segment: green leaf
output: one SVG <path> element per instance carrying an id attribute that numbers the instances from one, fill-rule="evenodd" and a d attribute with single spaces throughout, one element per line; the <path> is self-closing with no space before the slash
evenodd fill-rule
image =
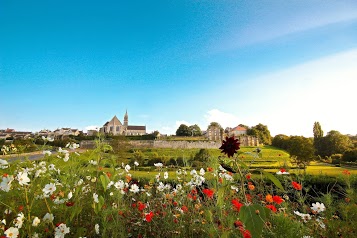
<path id="1" fill-rule="evenodd" d="M 217 207 L 222 207 L 224 203 L 225 187 L 221 187 L 218 189 L 217 196 Z"/>
<path id="2" fill-rule="evenodd" d="M 239 218 L 244 224 L 246 229 L 251 233 L 252 237 L 253 238 L 260 238 L 261 236 L 264 225 L 270 211 L 270 210 L 257 204 L 254 205 L 246 206 L 241 207 L 239 214 Z"/>
<path id="3" fill-rule="evenodd" d="M 270 173 L 263 171 L 261 171 L 264 175 L 265 176 L 271 180 L 277 187 L 283 191 L 285 191 L 282 185 L 278 179 L 273 175 Z"/>
<path id="4" fill-rule="evenodd" d="M 107 189 L 107 187 L 110 181 L 107 175 L 101 175 L 100 178 L 104 191 L 108 190 Z"/>

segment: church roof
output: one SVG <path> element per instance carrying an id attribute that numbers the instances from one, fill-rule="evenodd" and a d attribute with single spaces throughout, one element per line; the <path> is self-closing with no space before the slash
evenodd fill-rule
<path id="1" fill-rule="evenodd" d="M 248 130 L 244 127 L 238 126 L 234 128 L 233 127 L 232 131 L 246 131 Z"/>
<path id="2" fill-rule="evenodd" d="M 129 130 L 146 130 L 146 126 L 134 126 L 130 125 L 126 128 Z"/>

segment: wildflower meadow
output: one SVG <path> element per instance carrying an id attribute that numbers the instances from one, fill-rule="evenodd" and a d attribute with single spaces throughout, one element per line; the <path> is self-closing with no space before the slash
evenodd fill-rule
<path id="1" fill-rule="evenodd" d="M 346 170 L 340 175 L 344 186 L 336 194 L 332 183 L 327 191 L 319 191 L 306 182 L 304 174 L 296 175 L 283 168 L 272 173 L 259 169 L 252 169 L 237 156 L 237 152 L 240 148 L 239 141 L 233 137 L 227 137 L 221 145 L 222 156 L 210 158 L 202 169 L 185 167 L 170 169 L 162 163 L 155 163 L 156 176 L 149 178 L 134 175 L 142 168 L 138 161 L 131 165 L 119 162 L 108 152 L 112 148 L 98 139 L 95 149 L 81 153 L 73 152 L 79 145 L 70 142 L 65 149 L 59 148 L 55 155 L 50 151 L 44 151 L 45 156 L 42 160 L 31 161 L 27 159 L 10 162 L 0 158 L 0 237 L 57 237 L 221 237 L 242 237 L 246 238 L 271 237 L 315 237 L 357 237 L 357 229 L 355 225 L 357 218 L 356 177 Z M 251 153 L 258 158 L 261 154 L 260 148 Z"/>

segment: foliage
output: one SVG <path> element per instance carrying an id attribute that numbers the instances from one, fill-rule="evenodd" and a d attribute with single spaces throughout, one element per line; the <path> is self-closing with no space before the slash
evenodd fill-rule
<path id="1" fill-rule="evenodd" d="M 202 162 L 207 162 L 209 159 L 211 155 L 210 154 L 209 150 L 205 149 L 200 149 L 198 153 L 194 156 L 194 160 Z"/>
<path id="2" fill-rule="evenodd" d="M 271 145 L 272 141 L 271 135 L 269 130 L 267 126 L 260 123 L 258 125 L 254 126 L 247 131 L 247 135 L 251 135 L 257 137 L 261 143 L 268 145 Z"/>
<path id="3" fill-rule="evenodd" d="M 289 146 L 288 150 L 290 154 L 295 160 L 298 165 L 303 167 L 304 168 L 308 165 L 310 161 L 312 161 L 314 154 L 314 149 L 312 140 L 308 138 L 306 138 L 302 136 L 291 136 L 289 140 Z"/>
<path id="4" fill-rule="evenodd" d="M 189 131 L 191 132 L 191 136 L 201 136 L 202 134 L 202 132 L 200 128 L 196 123 L 195 125 L 193 125 L 189 126 Z"/>
<path id="5" fill-rule="evenodd" d="M 188 126 L 184 124 L 183 125 L 182 123 L 176 131 L 176 136 L 190 136 L 191 134 L 191 132 Z"/>
<path id="6" fill-rule="evenodd" d="M 357 149 L 352 149 L 354 150 L 348 150 L 343 153 L 342 160 L 345 162 L 357 162 Z"/>
<path id="7" fill-rule="evenodd" d="M 272 141 L 272 145 L 279 148 L 286 150 L 289 148 L 289 143 L 290 137 L 286 135 L 280 134 L 279 134 L 275 136 Z"/>
<path id="8" fill-rule="evenodd" d="M 319 153 L 322 149 L 322 145 L 323 131 L 319 122 L 315 122 L 313 126 L 314 143 L 315 153 L 317 155 L 319 155 Z"/>
<path id="9" fill-rule="evenodd" d="M 342 154 L 347 150 L 352 149 L 353 145 L 350 139 L 347 135 L 344 135 L 337 131 L 333 130 L 329 132 L 328 132 L 326 136 L 321 138 L 320 141 L 320 150 L 316 153 L 319 155 L 324 157 L 325 156 L 330 156 L 333 154 Z"/>
<path id="10" fill-rule="evenodd" d="M 327 196 L 317 196 L 324 190 L 309 185 L 311 178 L 304 176 L 284 175 L 276 176 L 263 172 L 258 174 L 259 178 L 268 178 L 271 182 L 253 178 L 240 154 L 236 153 L 233 159 L 224 157 L 225 163 L 233 167 L 236 174 L 229 173 L 220 168 L 217 160 L 209 160 L 209 166 L 195 169 L 187 168 L 179 168 L 175 171 L 169 171 L 164 167 L 157 168 L 153 175 L 148 176 L 149 171 L 133 171 L 127 164 L 117 163 L 114 155 L 106 152 L 113 149 L 107 144 L 97 140 L 97 149 L 80 154 L 60 151 L 58 156 L 47 156 L 41 161 L 26 160 L 9 163 L 1 161 L 0 196 L 0 210 L 2 216 L 0 235 L 4 236 L 9 229 L 19 231 L 19 238 L 30 237 L 52 237 L 56 234 L 60 237 L 239 237 L 301 237 L 305 236 L 322 237 L 347 237 L 356 231 L 355 221 L 357 212 L 356 201 L 356 179 L 346 171 L 341 175 L 339 197 Z M 259 152 L 249 149 L 256 160 L 260 159 Z M 315 211 L 317 202 L 324 202 L 326 206 Z M 301 215 L 310 218 L 304 220 Z"/>

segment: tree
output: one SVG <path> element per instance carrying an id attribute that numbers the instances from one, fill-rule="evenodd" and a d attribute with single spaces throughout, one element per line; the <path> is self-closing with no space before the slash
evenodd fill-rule
<path id="1" fill-rule="evenodd" d="M 251 135 L 257 137 L 261 143 L 265 144 L 270 145 L 272 141 L 270 131 L 269 131 L 267 126 L 260 123 L 259 124 L 249 129 L 248 128 L 247 135 Z"/>
<path id="2" fill-rule="evenodd" d="M 177 130 L 176 132 L 176 136 L 190 136 L 191 134 L 191 133 L 188 126 L 184 124 L 181 124 Z"/>
<path id="3" fill-rule="evenodd" d="M 249 126 L 243 124 L 239 124 L 238 126 L 243 127 L 247 129 L 249 129 Z"/>
<path id="4" fill-rule="evenodd" d="M 217 122 L 211 122 L 209 126 L 208 127 L 208 128 L 213 127 L 217 127 L 221 129 L 223 132 L 223 129 L 221 125 Z"/>
<path id="5" fill-rule="evenodd" d="M 201 136 L 202 134 L 202 132 L 200 128 L 196 123 L 195 125 L 193 125 L 189 126 L 189 130 L 192 136 Z"/>
<path id="6" fill-rule="evenodd" d="M 279 148 L 287 150 L 289 146 L 289 143 L 290 137 L 286 135 L 280 134 L 279 134 L 275 136 L 272 141 L 272 145 Z"/>
<path id="7" fill-rule="evenodd" d="M 306 165 L 308 165 L 313 158 L 314 156 L 314 150 L 313 143 L 312 139 L 303 137 L 304 136 L 291 136 L 289 140 L 289 145 L 288 149 L 287 149 L 290 154 L 290 156 L 294 159 L 296 164 L 304 168 L 305 170 Z"/>
<path id="8" fill-rule="evenodd" d="M 330 156 L 334 154 L 342 154 L 346 151 L 354 147 L 350 139 L 347 135 L 344 135 L 337 131 L 333 130 L 329 132 L 328 132 L 326 136 L 321 138 L 320 141 L 320 146 L 318 154 L 321 156 Z"/>
<path id="9" fill-rule="evenodd" d="M 315 152 L 316 156 L 317 154 L 318 156 L 321 151 L 321 141 L 323 137 L 323 131 L 319 122 L 315 122 L 313 126 L 314 143 Z"/>
<path id="10" fill-rule="evenodd" d="M 323 131 L 319 122 L 314 122 L 313 130 L 314 138 L 315 139 L 324 137 L 323 136 Z"/>

